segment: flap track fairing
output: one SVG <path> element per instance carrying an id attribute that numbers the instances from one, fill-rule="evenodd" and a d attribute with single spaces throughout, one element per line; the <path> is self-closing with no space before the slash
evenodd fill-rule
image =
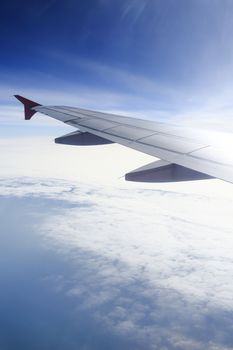
<path id="1" fill-rule="evenodd" d="M 170 182 L 191 181 L 198 180 L 211 179 L 212 177 L 208 175 L 188 168 L 175 164 L 170 163 L 162 160 L 158 160 L 160 161 L 153 162 L 145 166 L 139 168 L 125 175 L 125 180 L 129 181 L 142 182 Z"/>
<path id="2" fill-rule="evenodd" d="M 86 132 L 77 131 L 70 133 L 55 139 L 55 143 L 69 145 L 85 146 L 98 145 L 110 144 L 113 143 L 113 142 L 93 134 Z"/>

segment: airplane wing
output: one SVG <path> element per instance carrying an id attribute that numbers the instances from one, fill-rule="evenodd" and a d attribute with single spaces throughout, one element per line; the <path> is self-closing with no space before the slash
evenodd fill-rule
<path id="1" fill-rule="evenodd" d="M 114 143 L 118 143 L 122 145 L 161 159 L 142 167 L 132 171 L 125 175 L 125 179 L 130 181 L 149 182 L 165 182 L 182 181 L 202 179 L 217 178 L 233 183 L 233 158 L 232 154 L 233 146 L 233 136 L 231 133 L 203 131 L 180 126 L 105 113 L 78 108 L 62 106 L 44 106 L 18 95 L 14 95 L 18 100 L 24 104 L 25 114 L 25 119 L 28 120 L 37 112 L 44 114 L 61 121 L 78 129 L 71 133 L 55 139 L 56 143 L 75 145 L 94 145 Z"/>

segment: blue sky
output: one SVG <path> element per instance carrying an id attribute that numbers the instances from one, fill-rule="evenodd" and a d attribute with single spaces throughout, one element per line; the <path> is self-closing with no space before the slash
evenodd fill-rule
<path id="1" fill-rule="evenodd" d="M 1 99 L 4 104 L 9 103 L 10 93 L 23 92 L 42 99 L 44 103 L 59 102 L 76 105 L 105 109 L 114 109 L 130 111 L 146 111 L 155 118 L 162 118 L 202 111 L 208 114 L 232 108 L 229 98 L 229 89 L 232 93 L 232 64 L 233 54 L 232 49 L 233 27 L 232 19 L 233 3 L 227 0 L 151 1 L 147 0 L 115 1 L 98 0 L 78 1 L 52 1 L 11 1 L 3 4 L 1 11 L 1 57 L 0 74 L 2 95 Z"/>

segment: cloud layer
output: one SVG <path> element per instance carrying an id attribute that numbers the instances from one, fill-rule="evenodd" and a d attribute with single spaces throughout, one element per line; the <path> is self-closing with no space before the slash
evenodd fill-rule
<path id="1" fill-rule="evenodd" d="M 231 330 L 233 306 L 232 273 L 232 198 L 219 198 L 213 195 L 190 195 L 178 192 L 155 190 L 137 190 L 95 187 L 82 184 L 78 186 L 67 181 L 21 178 L 17 179 L 2 179 L 0 191 L 3 205 L 7 197 L 11 203 L 17 200 L 20 204 L 22 222 L 34 216 L 34 224 L 30 224 L 35 236 L 43 241 L 48 250 L 54 252 L 72 266 L 71 270 L 64 272 L 61 264 L 56 271 L 44 277 L 65 300 L 72 300 L 78 326 L 80 313 L 94 325 L 96 341 L 103 345 L 103 329 L 107 329 L 109 337 L 116 337 L 121 344 L 121 348 L 176 349 L 231 349 L 233 342 Z M 85 340 L 88 349 L 96 348 Z M 13 212 L 18 209 L 13 206 Z"/>

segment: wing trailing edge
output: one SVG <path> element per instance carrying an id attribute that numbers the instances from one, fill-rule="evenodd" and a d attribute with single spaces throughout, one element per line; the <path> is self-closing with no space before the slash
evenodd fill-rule
<path id="1" fill-rule="evenodd" d="M 156 182 L 163 182 L 197 180 L 216 178 L 233 183 L 233 163 L 232 150 L 233 144 L 232 133 L 207 131 L 199 129 L 195 129 L 179 125 L 167 124 L 154 121 L 135 118 L 80 108 L 65 106 L 44 106 L 18 95 L 14 95 L 24 106 L 25 119 L 28 120 L 37 112 L 41 113 L 78 129 L 75 135 L 70 136 L 66 135 L 55 140 L 56 143 L 80 145 L 93 145 L 110 143 L 115 142 L 122 145 L 163 160 L 135 170 L 125 175 L 126 180 L 131 181 Z"/>

